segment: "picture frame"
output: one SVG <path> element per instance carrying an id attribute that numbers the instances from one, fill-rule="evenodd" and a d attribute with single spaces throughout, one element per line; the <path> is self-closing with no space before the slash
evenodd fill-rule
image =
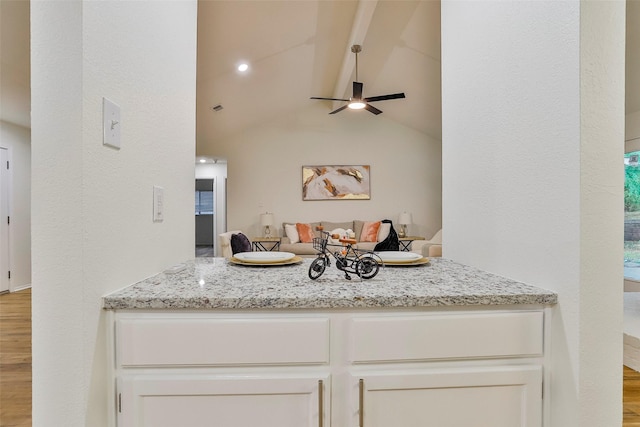
<path id="1" fill-rule="evenodd" d="M 335 200 L 371 200 L 370 177 L 370 165 L 308 165 L 302 167 L 302 201 Z"/>

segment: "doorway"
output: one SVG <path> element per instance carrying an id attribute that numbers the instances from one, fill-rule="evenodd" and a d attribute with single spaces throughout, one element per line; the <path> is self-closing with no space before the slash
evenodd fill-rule
<path id="1" fill-rule="evenodd" d="M 205 256 L 214 256 L 215 237 L 215 195 L 214 193 L 215 183 L 214 179 L 195 179 L 195 229 L 196 257 Z"/>
<path id="2" fill-rule="evenodd" d="M 9 172 L 8 149 L 0 147 L 0 293 L 10 291 L 9 249 L 9 195 Z"/>

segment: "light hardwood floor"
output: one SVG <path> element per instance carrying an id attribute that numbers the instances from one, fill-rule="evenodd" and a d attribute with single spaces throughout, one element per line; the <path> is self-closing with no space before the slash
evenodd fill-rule
<path id="1" fill-rule="evenodd" d="M 623 427 L 640 427 L 640 373 L 633 370 L 625 366 L 624 369 L 623 407 Z"/>
<path id="2" fill-rule="evenodd" d="M 31 290 L 26 290 L 14 293 L 0 295 L 0 427 L 31 427 Z M 640 427 L 640 373 L 624 367 L 623 427 Z"/>
<path id="3" fill-rule="evenodd" d="M 31 410 L 31 290 L 25 290 L 9 294 L 0 295 L 0 427 L 32 427 Z"/>

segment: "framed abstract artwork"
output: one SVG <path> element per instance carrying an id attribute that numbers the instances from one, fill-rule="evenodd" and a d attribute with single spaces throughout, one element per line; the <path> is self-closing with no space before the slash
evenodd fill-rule
<path id="1" fill-rule="evenodd" d="M 340 166 L 302 166 L 302 195 L 303 201 L 324 200 L 370 200 L 370 165 L 342 165 Z"/>

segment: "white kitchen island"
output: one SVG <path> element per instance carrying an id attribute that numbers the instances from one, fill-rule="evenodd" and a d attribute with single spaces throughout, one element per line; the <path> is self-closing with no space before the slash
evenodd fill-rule
<path id="1" fill-rule="evenodd" d="M 557 294 L 442 259 L 433 259 L 429 265 L 406 267 L 385 267 L 373 280 L 348 280 L 333 266 L 314 282 L 307 275 L 309 259 L 298 265 L 275 267 L 236 266 L 221 258 L 201 258 L 185 263 L 187 268 L 176 274 L 161 273 L 103 298 L 108 313 L 115 421 L 119 427 L 257 427 L 425 427 L 489 427 L 544 426 L 548 395 L 549 325 L 550 307 L 557 302 Z"/>

